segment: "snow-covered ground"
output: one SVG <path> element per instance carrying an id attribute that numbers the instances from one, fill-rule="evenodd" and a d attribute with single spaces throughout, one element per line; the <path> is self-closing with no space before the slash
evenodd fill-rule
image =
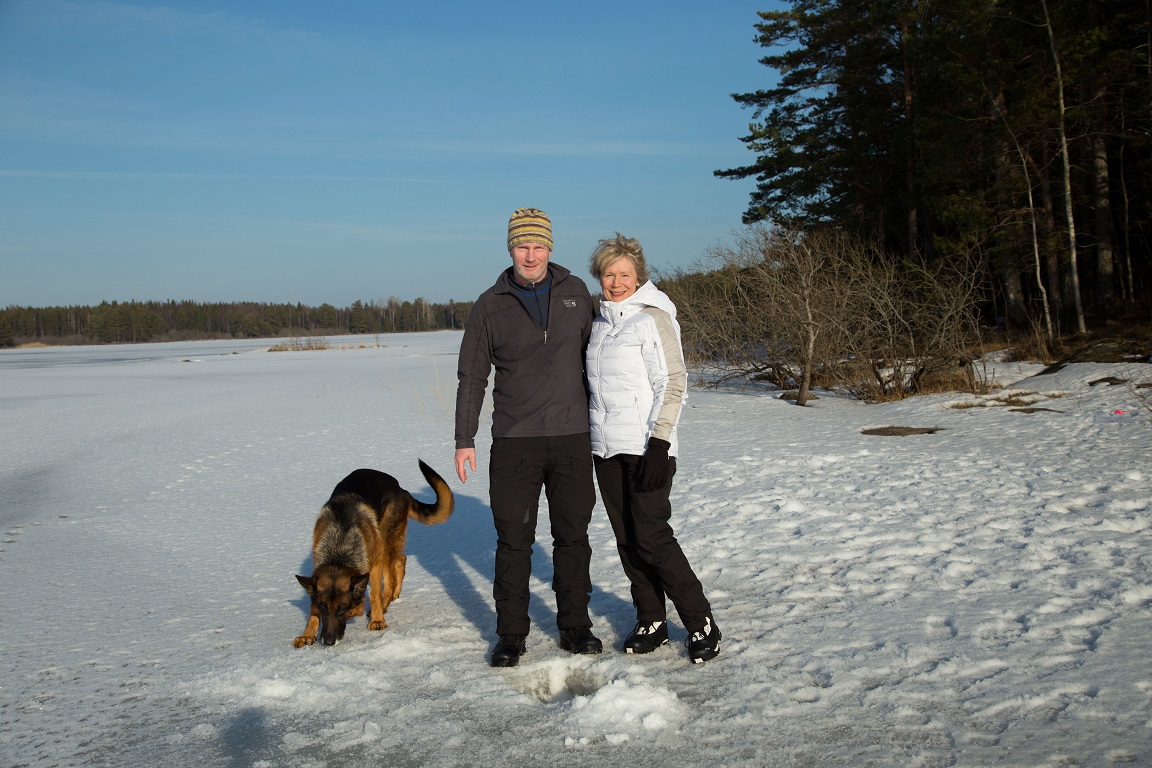
<path id="1" fill-rule="evenodd" d="M 330 350 L 268 353 L 269 341 L 0 351 L 0 622 L 0 766 L 358 766 L 1098 766 L 1152 763 L 1152 426 L 1132 384 L 1152 380 L 1152 365 L 1075 365 L 1042 377 L 1036 365 L 994 366 L 1002 390 L 989 396 L 937 395 L 871 406 L 825 393 L 804 409 L 761 391 L 693 391 L 682 422 L 682 456 L 674 490 L 674 523 L 726 635 L 719 659 L 691 667 L 677 625 L 670 646 L 640 658 L 614 650 L 635 620 L 607 521 L 599 508 L 592 527 L 595 629 L 609 647 L 601 657 L 572 657 L 556 647 L 547 525 L 540 526 L 529 653 L 517 669 L 489 668 L 495 618 L 490 595 L 494 534 L 486 504 L 487 423 L 482 425 L 481 473 L 462 486 L 452 472 L 455 357 L 459 333 L 332 339 Z M 444 526 L 410 526 L 408 577 L 383 633 L 369 633 L 357 618 L 340 646 L 292 649 L 308 610 L 294 573 L 309 573 L 312 519 L 335 483 L 357 466 L 379 467 L 423 499 L 433 497 L 417 470 L 417 457 L 441 471 L 457 494 L 457 512 Z M 862 429 L 885 426 L 938 428 L 934 435 L 864 436 Z M 1009 392 L 1044 410 L 1024 414 L 1005 403 Z M 1131 383 L 1089 385 L 1111 375 Z"/>

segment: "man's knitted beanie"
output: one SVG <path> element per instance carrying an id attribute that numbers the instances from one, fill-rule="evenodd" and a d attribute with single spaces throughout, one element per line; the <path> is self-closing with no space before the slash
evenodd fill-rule
<path id="1" fill-rule="evenodd" d="M 553 247 L 551 224 L 549 218 L 543 211 L 533 208 L 520 208 L 513 212 L 509 220 L 508 233 L 508 250 L 510 251 L 517 245 L 525 243 L 540 243 L 546 245 L 550 251 Z"/>

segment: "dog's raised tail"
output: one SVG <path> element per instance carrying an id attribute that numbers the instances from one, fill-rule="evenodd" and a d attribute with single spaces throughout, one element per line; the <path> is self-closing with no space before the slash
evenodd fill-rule
<path id="1" fill-rule="evenodd" d="M 426 480 L 436 493 L 436 502 L 432 504 L 426 503 L 414 498 L 409 510 L 409 517 L 422 523 L 428 525 L 438 524 L 446 521 L 451 515 L 454 509 L 454 496 L 448 485 L 442 477 L 424 462 L 418 459 L 419 467 Z"/>

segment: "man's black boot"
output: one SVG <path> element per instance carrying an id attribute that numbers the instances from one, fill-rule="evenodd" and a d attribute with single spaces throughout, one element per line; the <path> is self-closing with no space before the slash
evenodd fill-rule
<path id="1" fill-rule="evenodd" d="M 584 627 L 559 630 L 560 642 L 560 648 L 575 654 L 600 654 L 603 648 L 602 642 L 594 636 L 590 629 Z"/>
<path id="2" fill-rule="evenodd" d="M 512 667 L 518 665 L 520 657 L 526 652 L 526 636 L 512 635 L 502 635 L 492 653 L 489 664 L 494 667 Z"/>

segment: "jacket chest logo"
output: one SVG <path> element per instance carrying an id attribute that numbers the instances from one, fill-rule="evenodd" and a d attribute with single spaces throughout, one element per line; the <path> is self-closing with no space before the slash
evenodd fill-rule
<path id="1" fill-rule="evenodd" d="M 577 307 L 577 301 L 573 299 L 563 299 L 563 303 L 564 307 L 571 309 Z"/>

